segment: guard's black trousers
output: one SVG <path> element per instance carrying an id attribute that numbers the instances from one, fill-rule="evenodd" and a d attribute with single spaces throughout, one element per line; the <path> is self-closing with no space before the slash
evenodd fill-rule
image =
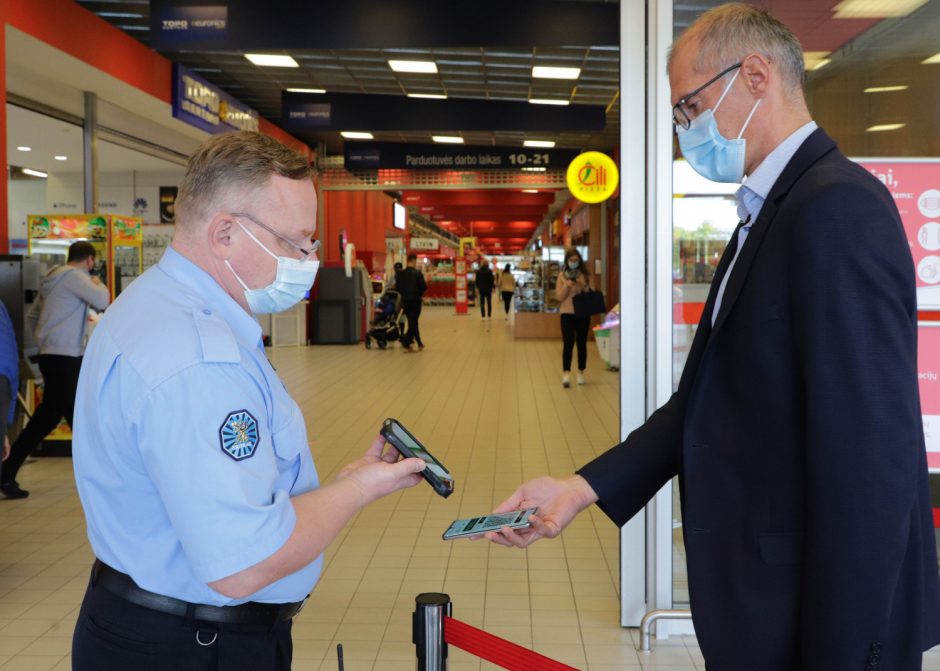
<path id="1" fill-rule="evenodd" d="M 89 584 L 74 631 L 72 649 L 72 670 L 78 671 L 290 671 L 292 657 L 291 620 L 282 621 L 272 626 L 221 624 L 193 621 L 138 606 L 114 595 L 103 587 Z"/>

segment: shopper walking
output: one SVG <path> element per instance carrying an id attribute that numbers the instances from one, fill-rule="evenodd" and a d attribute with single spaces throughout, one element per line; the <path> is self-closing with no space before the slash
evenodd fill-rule
<path id="1" fill-rule="evenodd" d="M 712 181 L 745 183 L 736 194 L 741 223 L 719 262 L 676 394 L 622 442 L 565 479 L 539 478 L 520 487 L 497 511 L 539 507 L 530 531 L 489 536 L 494 541 L 523 547 L 542 537 L 556 537 L 578 512 L 596 502 L 618 527 L 628 522 L 673 476 L 679 476 L 692 615 L 707 669 L 777 671 L 921 670 L 923 651 L 940 643 L 940 587 L 918 384 L 916 275 L 901 219 L 891 193 L 872 175 L 845 157 L 811 118 L 804 98 L 804 53 L 794 33 L 764 10 L 733 3 L 703 13 L 673 45 L 668 65 L 678 142 L 692 168 Z"/>
<path id="2" fill-rule="evenodd" d="M 560 307 L 561 328 L 563 340 L 563 350 L 562 354 L 563 368 L 562 383 L 565 388 L 570 388 L 570 377 L 573 348 L 577 344 L 578 363 L 577 384 L 581 385 L 585 384 L 585 372 L 587 361 L 587 338 L 591 318 L 576 316 L 573 301 L 575 296 L 592 288 L 592 281 L 587 266 L 576 248 L 566 249 L 564 266 L 557 279 L 555 291 Z"/>
<path id="3" fill-rule="evenodd" d="M 10 455 L 10 443 L 7 435 L 10 423 L 14 418 L 19 382 L 18 372 L 19 366 L 19 352 L 15 335 L 14 327 L 4 304 L 0 301 L 0 436 L 2 436 L 2 447 L 0 451 L 1 461 L 5 461 Z M 5 466 L 0 462 L 0 479 Z"/>
<path id="4" fill-rule="evenodd" d="M 475 281 L 481 312 L 481 318 L 492 318 L 492 295 L 495 285 L 495 280 L 494 275 L 486 259 L 482 259 L 480 265 L 475 275 Z"/>
<path id="5" fill-rule="evenodd" d="M 419 350 L 424 350 L 424 344 L 421 338 L 419 322 L 422 308 L 423 296 L 427 288 L 423 273 L 417 269 L 417 255 L 409 254 L 406 258 L 406 267 L 397 274 L 397 289 L 401 297 L 403 309 L 407 318 L 407 329 L 401 340 L 405 353 L 415 352 L 411 344 L 416 343 Z"/>
<path id="6" fill-rule="evenodd" d="M 291 622 L 320 576 L 323 551 L 359 511 L 383 496 L 420 482 L 418 459 L 399 460 L 378 437 L 363 457 L 341 469 L 335 482 L 320 485 L 308 444 L 304 416 L 266 358 L 256 315 L 288 310 L 302 300 L 314 281 L 318 266 L 314 226 L 317 202 L 308 160 L 267 136 L 247 131 L 213 136 L 191 156 L 179 190 L 174 241 L 159 262 L 131 284 L 102 318 L 91 339 L 79 387 L 74 444 L 74 468 L 95 562 L 75 628 L 71 660 L 74 671 L 117 671 L 184 668 L 190 671 L 289 671 L 292 657 Z"/>
<path id="7" fill-rule="evenodd" d="M 508 321 L 511 304 L 515 291 L 515 279 L 511 272 L 511 265 L 507 263 L 499 276 L 499 287 L 504 306 L 505 313 L 505 317 Z"/>
<path id="8" fill-rule="evenodd" d="M 103 310 L 108 306 L 110 293 L 97 277 L 90 274 L 96 260 L 96 249 L 89 242 L 77 242 L 70 245 L 66 264 L 54 267 L 41 280 L 37 316 L 35 307 L 26 321 L 36 320 L 34 331 L 39 347 L 39 368 L 43 378 L 43 398 L 27 425 L 12 446 L 10 457 L 4 466 L 0 490 L 9 499 L 27 498 L 29 492 L 21 488 L 16 479 L 20 468 L 26 459 L 47 435 L 57 427 L 63 417 L 73 429 L 73 411 L 78 380 L 84 350 L 88 307 Z"/>

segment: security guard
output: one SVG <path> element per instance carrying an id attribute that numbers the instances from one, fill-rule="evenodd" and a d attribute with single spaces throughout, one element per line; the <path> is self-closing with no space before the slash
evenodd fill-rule
<path id="1" fill-rule="evenodd" d="M 311 287 L 318 265 L 314 232 L 316 194 L 306 159 L 271 138 L 250 131 L 212 137 L 190 158 L 177 203 L 177 226 L 172 245 L 160 262 L 128 287 L 103 317 L 86 351 L 75 410 L 74 468 L 96 562 L 74 634 L 72 660 L 75 671 L 169 669 L 281 670 L 291 668 L 291 621 L 320 575 L 322 552 L 354 514 L 374 500 L 420 481 L 421 460 L 401 460 L 377 438 L 363 457 L 344 468 L 335 482 L 320 487 L 307 442 L 303 416 L 264 355 L 259 324 L 251 314 L 282 311 L 297 303 Z"/>

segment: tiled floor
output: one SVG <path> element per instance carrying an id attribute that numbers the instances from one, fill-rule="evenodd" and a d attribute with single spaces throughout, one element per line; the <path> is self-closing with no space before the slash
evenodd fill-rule
<path id="1" fill-rule="evenodd" d="M 296 671 L 336 670 L 335 647 L 342 642 L 348 671 L 412 671 L 415 667 L 410 620 L 417 593 L 442 590 L 452 596 L 455 617 L 581 669 L 687 671 L 705 668 L 693 637 L 657 641 L 651 655 L 636 653 L 637 632 L 618 627 L 617 531 L 596 508 L 580 516 L 559 540 L 540 543 L 523 552 L 470 541 L 442 542 L 440 535 L 453 519 L 487 512 L 526 478 L 548 473 L 563 475 L 612 444 L 617 435 L 618 375 L 604 371 L 592 347 L 587 386 L 563 390 L 560 384 L 559 341 L 513 341 L 502 315 L 484 324 L 477 315 L 455 318 L 446 307 L 426 310 L 422 328 L 428 349 L 415 355 L 350 346 L 273 350 L 270 356 L 305 413 L 321 478 L 330 481 L 341 466 L 362 453 L 386 416 L 394 416 L 418 435 L 457 478 L 457 492 L 445 501 L 424 485 L 391 496 L 361 513 L 328 550 L 323 577 L 294 628 Z M 0 501 L 0 671 L 40 671 L 68 669 L 70 638 L 91 561 L 69 459 L 42 459 L 22 470 L 20 480 L 33 494 L 25 501 Z M 459 671 L 500 668 L 452 648 L 450 670 Z M 924 669 L 940 669 L 940 656 L 925 662 Z"/>

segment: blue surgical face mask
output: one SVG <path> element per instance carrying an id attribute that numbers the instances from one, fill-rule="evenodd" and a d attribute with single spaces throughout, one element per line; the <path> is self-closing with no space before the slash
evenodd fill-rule
<path id="1" fill-rule="evenodd" d="M 743 180 L 746 142 L 742 137 L 761 100 L 757 100 L 736 139 L 728 139 L 720 134 L 714 114 L 731 88 L 740 71 L 738 70 L 712 110 L 706 110 L 692 121 L 688 129 L 677 127 L 678 140 L 683 155 L 693 169 L 705 178 L 716 182 L 739 183 Z"/>
<path id="2" fill-rule="evenodd" d="M 569 260 L 567 263 L 568 268 L 572 270 L 576 270 L 578 269 L 580 265 L 579 261 L 575 260 Z"/>
<path id="3" fill-rule="evenodd" d="M 240 222 L 236 222 L 248 236 L 271 256 L 277 260 L 277 270 L 275 280 L 266 287 L 251 290 L 235 272 L 228 260 L 224 262 L 244 289 L 244 295 L 249 308 L 253 314 L 277 313 L 289 309 L 302 300 L 313 285 L 319 265 L 318 260 L 300 260 L 274 254 L 247 229 Z"/>

